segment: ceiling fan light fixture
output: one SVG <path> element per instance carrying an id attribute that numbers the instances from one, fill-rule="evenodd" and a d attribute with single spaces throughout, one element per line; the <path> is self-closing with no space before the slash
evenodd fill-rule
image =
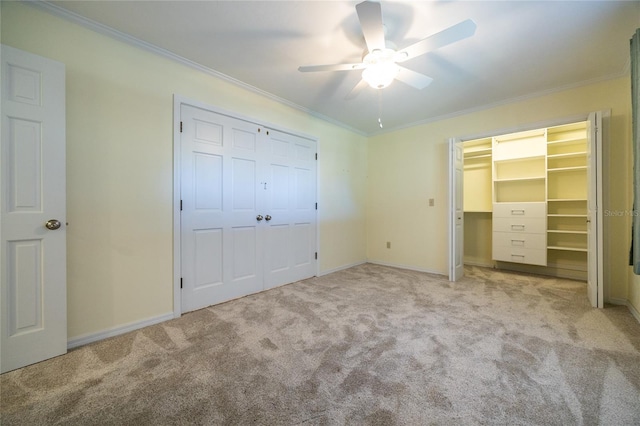
<path id="1" fill-rule="evenodd" d="M 375 49 L 364 57 L 363 62 L 366 66 L 366 67 L 362 74 L 363 80 L 367 82 L 371 88 L 381 89 L 390 85 L 398 74 L 400 70 L 399 66 L 395 63 L 394 59 L 396 52 L 391 49 Z"/>
<path id="2" fill-rule="evenodd" d="M 390 85 L 393 81 L 399 72 L 399 67 L 394 63 L 379 63 L 368 66 L 362 73 L 362 77 L 369 85 L 371 87 L 375 89 L 381 89 Z"/>

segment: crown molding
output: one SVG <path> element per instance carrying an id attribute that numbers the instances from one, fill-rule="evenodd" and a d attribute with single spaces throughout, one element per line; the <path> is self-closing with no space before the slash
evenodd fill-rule
<path id="1" fill-rule="evenodd" d="M 305 107 L 241 81 L 218 71 L 183 57 L 165 49 L 132 36 L 63 8 L 46 0 L 21 0 L 25 3 L 45 11 L 53 15 L 80 25 L 93 31 L 176 62 L 229 83 L 283 105 L 302 112 L 362 136 L 368 136 L 365 132 Z"/>
<path id="2" fill-rule="evenodd" d="M 373 132 L 367 135 L 368 137 L 376 136 L 431 123 L 445 120 L 486 110 L 529 100 L 561 92 L 602 82 L 621 78 L 629 74 L 630 66 L 630 62 L 628 61 L 620 72 L 597 78 L 586 80 L 557 87 L 495 102 L 434 117 L 409 123 L 391 128 Z"/>
<path id="3" fill-rule="evenodd" d="M 630 59 L 628 59 L 620 72 L 597 78 L 582 81 L 495 102 L 478 106 L 393 127 L 371 132 L 367 132 L 350 126 L 345 123 L 322 114 L 246 83 L 213 69 L 115 29 L 65 9 L 46 0 L 20 0 L 49 13 L 85 27 L 93 31 L 171 60 L 219 79 L 283 105 L 299 111 L 346 130 L 365 137 L 371 137 L 461 116 L 532 99 L 576 88 L 619 78 L 629 74 L 630 70 Z"/>

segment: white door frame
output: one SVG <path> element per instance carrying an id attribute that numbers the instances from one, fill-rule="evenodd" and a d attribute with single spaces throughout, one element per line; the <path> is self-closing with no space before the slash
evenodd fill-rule
<path id="1" fill-rule="evenodd" d="M 180 317 L 182 313 L 181 286 L 181 273 L 182 269 L 181 258 L 181 212 L 181 134 L 180 130 L 181 116 L 181 105 L 187 105 L 255 123 L 268 128 L 306 138 L 316 142 L 316 150 L 319 150 L 319 140 L 315 137 L 301 132 L 289 130 L 273 124 L 230 111 L 179 95 L 174 94 L 173 117 L 173 239 L 173 312 L 174 318 Z M 316 233 L 316 252 L 320 253 L 319 248 L 320 242 L 318 220 L 318 209 L 315 213 Z M 316 201 L 319 194 L 318 167 L 316 167 Z M 319 263 L 316 259 L 315 276 L 319 275 Z"/>
<path id="2" fill-rule="evenodd" d="M 551 127 L 583 121 L 587 121 L 589 117 L 589 113 L 554 120 L 550 120 L 511 128 L 499 129 L 494 131 L 471 135 L 454 137 L 448 140 L 454 139 L 463 142 L 471 140 L 524 131 Z M 596 204 L 599 206 L 596 218 L 597 221 L 596 228 L 599 232 L 598 239 L 598 258 L 599 265 L 603 264 L 604 249 L 603 244 L 602 229 L 604 224 L 602 213 L 603 209 L 602 188 L 602 168 L 603 160 L 602 155 L 598 155 L 597 162 L 597 166 L 596 181 L 599 182 L 600 188 L 597 192 L 598 199 Z M 454 280 L 450 272 L 454 269 L 452 254 L 457 248 L 453 239 L 455 223 L 449 219 L 449 264 L 450 280 Z M 610 110 L 601 110 L 602 120 L 602 145 L 606 144 L 609 136 L 608 133 L 610 114 Z M 604 274 L 601 267 L 599 268 L 598 277 L 598 293 L 606 295 L 607 291 L 604 281 Z M 456 196 L 450 184 L 449 199 L 449 217 L 452 217 L 451 207 L 453 204 L 452 198 Z M 456 172 L 449 160 L 449 182 L 455 181 L 452 175 Z M 602 154 L 602 147 L 600 147 L 597 154 Z"/>

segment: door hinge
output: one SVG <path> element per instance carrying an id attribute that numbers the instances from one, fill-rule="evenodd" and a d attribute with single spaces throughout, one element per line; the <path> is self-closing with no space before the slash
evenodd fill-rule
<path id="1" fill-rule="evenodd" d="M 315 160 L 318 160 L 318 155 L 319 154 L 315 153 Z"/>
<path id="2" fill-rule="evenodd" d="M 318 254 L 319 253 L 315 252 L 315 257 L 316 261 L 318 258 Z"/>
<path id="3" fill-rule="evenodd" d="M 180 278 L 180 287 L 182 290 L 183 286 L 183 278 Z"/>
<path id="4" fill-rule="evenodd" d="M 183 202 L 184 201 L 180 200 L 180 211 L 184 210 L 183 209 Z"/>
<path id="5" fill-rule="evenodd" d="M 183 131 L 183 123 L 181 120 L 180 125 L 180 133 L 184 132 Z"/>
<path id="6" fill-rule="evenodd" d="M 318 208 L 318 204 L 316 201 L 315 206 L 315 210 L 319 209 Z"/>

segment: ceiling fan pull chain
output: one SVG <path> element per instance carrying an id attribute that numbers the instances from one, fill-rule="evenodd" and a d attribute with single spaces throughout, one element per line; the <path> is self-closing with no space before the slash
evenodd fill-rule
<path id="1" fill-rule="evenodd" d="M 379 111 L 378 116 L 379 114 L 378 123 L 380 128 L 383 128 L 382 119 L 381 120 L 382 114 L 382 90 L 378 89 L 378 109 Z"/>

